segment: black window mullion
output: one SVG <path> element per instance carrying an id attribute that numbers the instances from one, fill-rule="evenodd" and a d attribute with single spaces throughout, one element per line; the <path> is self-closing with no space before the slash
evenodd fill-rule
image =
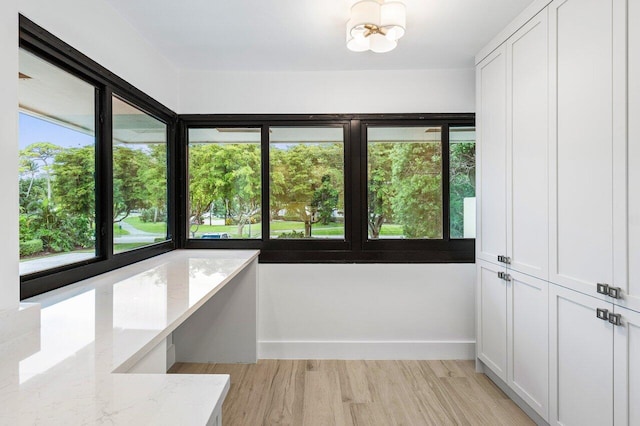
<path id="1" fill-rule="evenodd" d="M 179 119 L 176 124 L 175 128 L 174 147 L 172 151 L 175 157 L 171 163 L 173 172 L 172 177 L 172 185 L 174 188 L 174 205 L 172 207 L 174 214 L 173 227 L 173 237 L 177 248 L 185 248 L 187 242 L 189 229 L 188 228 L 188 144 L 187 129 L 183 120 Z"/>
<path id="2" fill-rule="evenodd" d="M 96 121 L 97 129 L 96 150 L 96 236 L 99 249 L 99 256 L 104 259 L 111 259 L 113 255 L 113 172 L 112 145 L 112 92 L 110 88 L 97 89 L 98 95 Z"/>
<path id="3" fill-rule="evenodd" d="M 261 192 L 262 190 L 261 198 L 262 208 L 261 206 L 262 241 L 268 241 L 270 237 L 270 224 L 271 220 L 270 197 L 270 150 L 269 125 L 261 125 Z"/>
<path id="4" fill-rule="evenodd" d="M 449 124 L 442 124 L 442 136 L 441 140 L 442 158 L 441 164 L 442 170 L 442 184 L 443 226 L 443 241 L 450 241 L 450 149 L 449 128 Z"/>

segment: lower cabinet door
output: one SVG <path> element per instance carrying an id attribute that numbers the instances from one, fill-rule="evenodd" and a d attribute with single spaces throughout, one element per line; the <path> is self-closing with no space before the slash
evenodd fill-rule
<path id="1" fill-rule="evenodd" d="M 477 266 L 477 343 L 477 357 L 499 377 L 506 382 L 507 378 L 507 282 L 497 274 L 505 272 L 505 268 L 483 261 L 478 261 Z"/>
<path id="2" fill-rule="evenodd" d="M 518 395 L 544 419 L 548 421 L 549 379 L 549 371 L 548 352 L 549 348 L 548 283 L 539 279 L 520 273 L 509 271 L 510 283 L 508 310 L 508 360 L 508 384 Z"/>
<path id="3" fill-rule="evenodd" d="M 627 426 L 640 425 L 640 313 L 616 306 L 614 311 L 621 316 L 621 325 L 615 327 L 614 345 L 615 363 L 614 361 L 615 384 L 614 393 L 615 397 L 615 405 L 614 418 L 616 426 Z"/>
<path id="4" fill-rule="evenodd" d="M 549 423 L 553 425 L 574 426 L 603 426 L 612 425 L 614 417 L 613 406 L 613 370 L 614 326 L 606 320 L 599 319 L 596 314 L 596 309 L 607 309 L 607 314 L 613 312 L 613 304 L 554 285 L 550 285 L 549 321 L 550 329 L 550 414 Z"/>

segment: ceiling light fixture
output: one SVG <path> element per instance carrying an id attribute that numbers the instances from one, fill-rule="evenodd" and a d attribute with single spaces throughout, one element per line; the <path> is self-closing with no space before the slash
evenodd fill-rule
<path id="1" fill-rule="evenodd" d="M 349 21 L 347 23 L 347 48 L 353 51 L 360 52 L 370 50 L 377 53 L 389 52 L 397 46 L 397 41 L 405 34 L 406 16 L 406 6 L 402 0 L 362 0 L 356 2 L 351 8 Z"/>

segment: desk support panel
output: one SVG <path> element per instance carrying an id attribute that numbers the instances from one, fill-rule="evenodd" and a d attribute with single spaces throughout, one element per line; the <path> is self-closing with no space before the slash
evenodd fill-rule
<path id="1" fill-rule="evenodd" d="M 173 342 L 175 346 L 176 362 L 219 363 L 257 363 L 257 294 L 258 272 L 257 258 L 241 271 L 222 289 L 204 305 L 173 332 Z"/>

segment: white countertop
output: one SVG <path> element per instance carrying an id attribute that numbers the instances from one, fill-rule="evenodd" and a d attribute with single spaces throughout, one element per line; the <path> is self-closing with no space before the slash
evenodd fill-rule
<path id="1" fill-rule="evenodd" d="M 138 361 L 258 256 L 258 250 L 178 250 L 122 268 L 28 300 L 42 304 L 41 329 L 0 345 L 0 425 L 30 424 L 63 425 L 96 424 L 153 425 L 206 424 L 218 402 L 223 400 L 229 388 L 229 375 L 122 374 Z"/>

